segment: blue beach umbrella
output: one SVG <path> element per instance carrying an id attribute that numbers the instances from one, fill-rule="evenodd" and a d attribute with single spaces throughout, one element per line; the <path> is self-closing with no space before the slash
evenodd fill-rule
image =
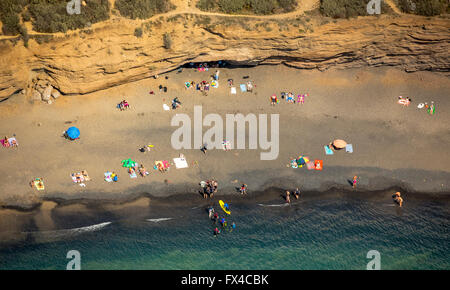
<path id="1" fill-rule="evenodd" d="M 75 139 L 79 138 L 80 134 L 80 132 L 78 128 L 74 127 L 69 127 L 71 128 L 68 128 L 66 132 L 67 136 L 71 139 Z"/>

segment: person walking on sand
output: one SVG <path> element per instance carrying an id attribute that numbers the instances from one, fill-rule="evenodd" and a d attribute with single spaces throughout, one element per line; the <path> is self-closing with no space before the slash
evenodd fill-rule
<path id="1" fill-rule="evenodd" d="M 273 95 L 270 97 L 271 101 L 271 105 L 275 106 L 277 103 L 277 99 L 276 95 Z"/>
<path id="2" fill-rule="evenodd" d="M 352 183 L 353 188 L 356 188 L 357 180 L 358 182 L 359 177 L 355 175 L 353 178 Z"/>
<path id="3" fill-rule="evenodd" d="M 207 144 L 206 143 L 199 149 L 205 154 L 206 154 L 207 148 Z"/>
<path id="4" fill-rule="evenodd" d="M 240 191 L 242 195 L 248 193 L 246 192 L 247 188 L 247 185 L 246 184 L 242 184 L 241 189 L 240 187 Z"/>
<path id="5" fill-rule="evenodd" d="M 288 191 L 286 191 L 286 202 L 289 203 L 290 203 L 290 192 Z"/>

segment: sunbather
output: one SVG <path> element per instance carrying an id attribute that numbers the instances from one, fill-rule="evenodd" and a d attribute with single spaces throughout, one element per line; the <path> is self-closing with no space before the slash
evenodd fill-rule
<path id="1" fill-rule="evenodd" d="M 3 140 L 3 146 L 5 147 L 9 147 L 10 145 L 8 141 L 8 137 L 6 135 Z"/>

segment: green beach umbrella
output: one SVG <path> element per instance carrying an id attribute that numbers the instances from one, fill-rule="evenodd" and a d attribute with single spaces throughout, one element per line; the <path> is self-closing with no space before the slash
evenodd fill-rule
<path id="1" fill-rule="evenodd" d="M 124 159 L 126 160 L 122 160 L 122 166 L 128 168 L 134 167 L 136 163 L 136 162 L 131 159 Z"/>

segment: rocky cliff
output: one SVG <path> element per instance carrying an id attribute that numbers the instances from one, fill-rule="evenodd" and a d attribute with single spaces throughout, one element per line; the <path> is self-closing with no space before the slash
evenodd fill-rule
<path id="1" fill-rule="evenodd" d="M 377 17 L 370 16 L 347 20 L 327 20 L 319 16 L 287 18 L 230 17 L 207 15 L 182 14 L 170 17 L 164 16 L 148 21 L 134 21 L 116 18 L 104 23 L 94 25 L 88 30 L 52 35 L 34 35 L 26 49 L 21 40 L 0 40 L 0 101 L 21 90 L 31 98 L 39 98 L 36 92 L 58 95 L 58 91 L 64 94 L 82 94 L 153 76 L 172 69 L 189 62 L 228 60 L 236 64 L 284 64 L 303 69 L 315 69 L 324 70 L 332 67 L 343 68 L 366 66 L 396 66 L 409 72 L 427 70 L 448 74 L 450 70 L 449 60 L 450 42 L 450 22 L 447 16 L 429 18 L 417 16 L 384 15 Z M 164 44 L 163 37 L 165 33 L 170 35 L 170 48 Z M 136 28 L 142 29 L 142 36 L 135 36 Z M 53 92 L 48 86 L 54 86 Z"/>

